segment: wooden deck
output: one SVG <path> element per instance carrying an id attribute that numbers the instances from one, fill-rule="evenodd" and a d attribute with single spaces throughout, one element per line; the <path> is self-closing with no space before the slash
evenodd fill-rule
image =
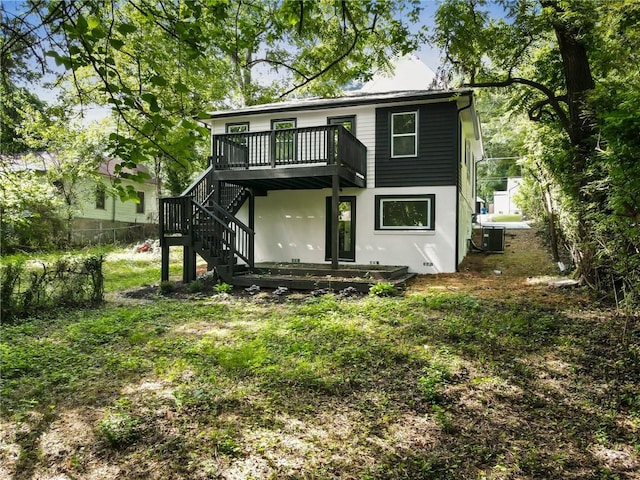
<path id="1" fill-rule="evenodd" d="M 331 265 L 325 264 L 293 263 L 258 263 L 251 270 L 234 276 L 232 284 L 239 287 L 247 287 L 255 285 L 265 288 L 287 287 L 292 290 L 306 290 L 329 289 L 337 291 L 352 287 L 361 292 L 368 292 L 371 286 L 377 283 L 387 282 L 399 287 L 404 286 L 405 282 L 416 275 L 408 272 L 408 268 L 403 266 L 359 265 L 340 265 L 338 269 L 332 269 Z"/>

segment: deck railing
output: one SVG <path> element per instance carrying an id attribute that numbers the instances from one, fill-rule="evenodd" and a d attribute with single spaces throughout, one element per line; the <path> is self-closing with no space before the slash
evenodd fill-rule
<path id="1" fill-rule="evenodd" d="M 168 236 L 177 235 L 189 238 L 202 244 L 202 248 L 206 250 L 214 257 L 222 257 L 223 250 L 227 253 L 229 263 L 236 257 L 242 260 L 250 266 L 253 266 L 254 252 L 254 232 L 226 210 L 214 202 L 210 203 L 205 207 L 192 196 L 181 196 L 160 198 L 160 226 L 163 239 Z"/>
<path id="2" fill-rule="evenodd" d="M 234 133 L 214 136 L 213 145 L 213 165 L 215 169 L 241 169 L 286 167 L 303 165 L 322 164 L 330 165 L 335 164 L 346 166 L 361 176 L 366 176 L 366 148 L 360 141 L 341 125 L 329 125 L 325 126 L 253 132 Z"/>

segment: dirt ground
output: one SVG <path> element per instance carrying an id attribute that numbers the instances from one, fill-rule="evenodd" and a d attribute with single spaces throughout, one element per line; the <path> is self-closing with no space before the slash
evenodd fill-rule
<path id="1" fill-rule="evenodd" d="M 564 278 L 544 244 L 537 229 L 507 229 L 505 237 L 505 253 L 494 253 L 472 252 L 464 260 L 460 266 L 459 272 L 451 274 L 423 275 L 417 277 L 407 286 L 407 293 L 417 293 L 436 290 L 450 290 L 471 293 L 480 297 L 500 297 L 505 300 L 522 298 L 526 297 L 537 302 L 550 305 L 570 302 L 577 305 L 589 301 L 580 288 L 556 288 L 549 285 L 552 281 Z M 479 238 L 480 231 L 476 231 L 475 235 Z"/>

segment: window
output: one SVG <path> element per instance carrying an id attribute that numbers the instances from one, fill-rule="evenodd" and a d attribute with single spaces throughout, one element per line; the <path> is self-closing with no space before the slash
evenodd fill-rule
<path id="1" fill-rule="evenodd" d="M 138 190 L 137 194 L 139 202 L 139 203 L 136 204 L 136 213 L 140 214 L 145 212 L 145 196 L 144 192 Z"/>
<path id="2" fill-rule="evenodd" d="M 375 230 L 433 230 L 435 217 L 435 195 L 408 195 L 404 196 L 376 196 L 376 211 Z"/>
<path id="3" fill-rule="evenodd" d="M 344 116 L 340 117 L 328 117 L 328 125 L 342 125 L 346 130 L 355 135 L 355 122 L 356 116 Z"/>
<path id="4" fill-rule="evenodd" d="M 249 131 L 249 123 L 247 122 L 245 123 L 232 123 L 226 124 L 225 129 L 226 129 L 226 133 L 230 134 L 234 134 L 245 133 Z M 235 135 L 230 139 L 235 143 L 243 145 L 246 145 L 247 140 L 246 136 L 242 135 Z"/>
<path id="5" fill-rule="evenodd" d="M 392 157 L 410 157 L 417 156 L 417 112 L 406 112 L 402 113 L 394 113 L 391 117 L 391 147 Z"/>
<path id="6" fill-rule="evenodd" d="M 274 154 L 275 161 L 287 161 L 295 159 L 296 155 L 295 133 L 292 131 L 286 131 L 278 132 L 278 130 L 287 130 L 296 128 L 296 119 L 285 119 L 281 120 L 272 120 L 272 130 L 276 131 L 275 135 Z"/>
<path id="7" fill-rule="evenodd" d="M 340 125 L 344 127 L 347 131 L 354 135 L 355 135 L 355 116 L 341 116 L 339 117 L 328 117 L 328 125 Z M 334 161 L 337 161 L 339 156 L 339 135 L 337 129 L 334 132 L 333 138 L 329 138 L 329 145 L 328 143 L 329 152 L 333 151 Z"/>
<path id="8" fill-rule="evenodd" d="M 226 127 L 226 133 L 241 133 L 248 132 L 249 130 L 249 123 L 247 122 L 245 123 L 230 123 L 226 124 L 225 129 Z"/>
<path id="9" fill-rule="evenodd" d="M 96 209 L 105 210 L 106 208 L 106 196 L 105 189 L 103 185 L 98 185 L 96 188 L 96 200 L 95 207 Z"/>

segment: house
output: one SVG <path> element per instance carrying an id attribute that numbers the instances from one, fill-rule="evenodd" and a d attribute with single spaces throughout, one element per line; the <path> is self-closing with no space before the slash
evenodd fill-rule
<path id="1" fill-rule="evenodd" d="M 508 177 L 507 182 L 507 189 L 504 191 L 494 191 L 494 203 L 493 214 L 521 214 L 521 208 L 516 203 L 515 199 L 522 181 L 522 177 Z"/>
<path id="2" fill-rule="evenodd" d="M 262 262 L 323 265 L 338 269 L 356 265 L 372 268 L 377 265 L 406 266 L 409 272 L 420 274 L 454 272 L 468 252 L 475 209 L 475 162 L 483 156 L 481 132 L 472 89 L 383 91 L 363 89 L 337 98 L 311 98 L 214 112 L 204 121 L 211 130 L 211 155 L 208 169 L 179 197 L 161 199 L 160 223 L 163 258 L 162 279 L 168 280 L 168 247 L 179 245 L 185 248 L 184 280 L 195 279 L 195 254 L 201 255 L 226 282 L 239 284 L 238 265 L 244 264 L 250 269 Z"/>
<path id="3" fill-rule="evenodd" d="M 3 165 L 10 170 L 27 172 L 44 178 L 48 171 L 60 172 L 61 178 L 53 182 L 58 189 L 61 196 L 65 197 L 72 218 L 71 229 L 72 242 L 82 244 L 125 240 L 129 241 L 147 238 L 156 234 L 158 221 L 157 194 L 155 177 L 150 174 L 150 178 L 141 183 L 122 178 L 121 185 L 125 187 L 130 186 L 136 190 L 139 200 L 138 204 L 132 201 L 122 202 L 112 188 L 117 166 L 122 161 L 112 158 L 106 158 L 99 163 L 94 174 L 80 175 L 75 183 L 66 173 L 62 160 L 55 154 L 48 152 L 36 152 L 3 158 Z M 136 170 L 149 173 L 145 166 L 139 165 Z"/>

